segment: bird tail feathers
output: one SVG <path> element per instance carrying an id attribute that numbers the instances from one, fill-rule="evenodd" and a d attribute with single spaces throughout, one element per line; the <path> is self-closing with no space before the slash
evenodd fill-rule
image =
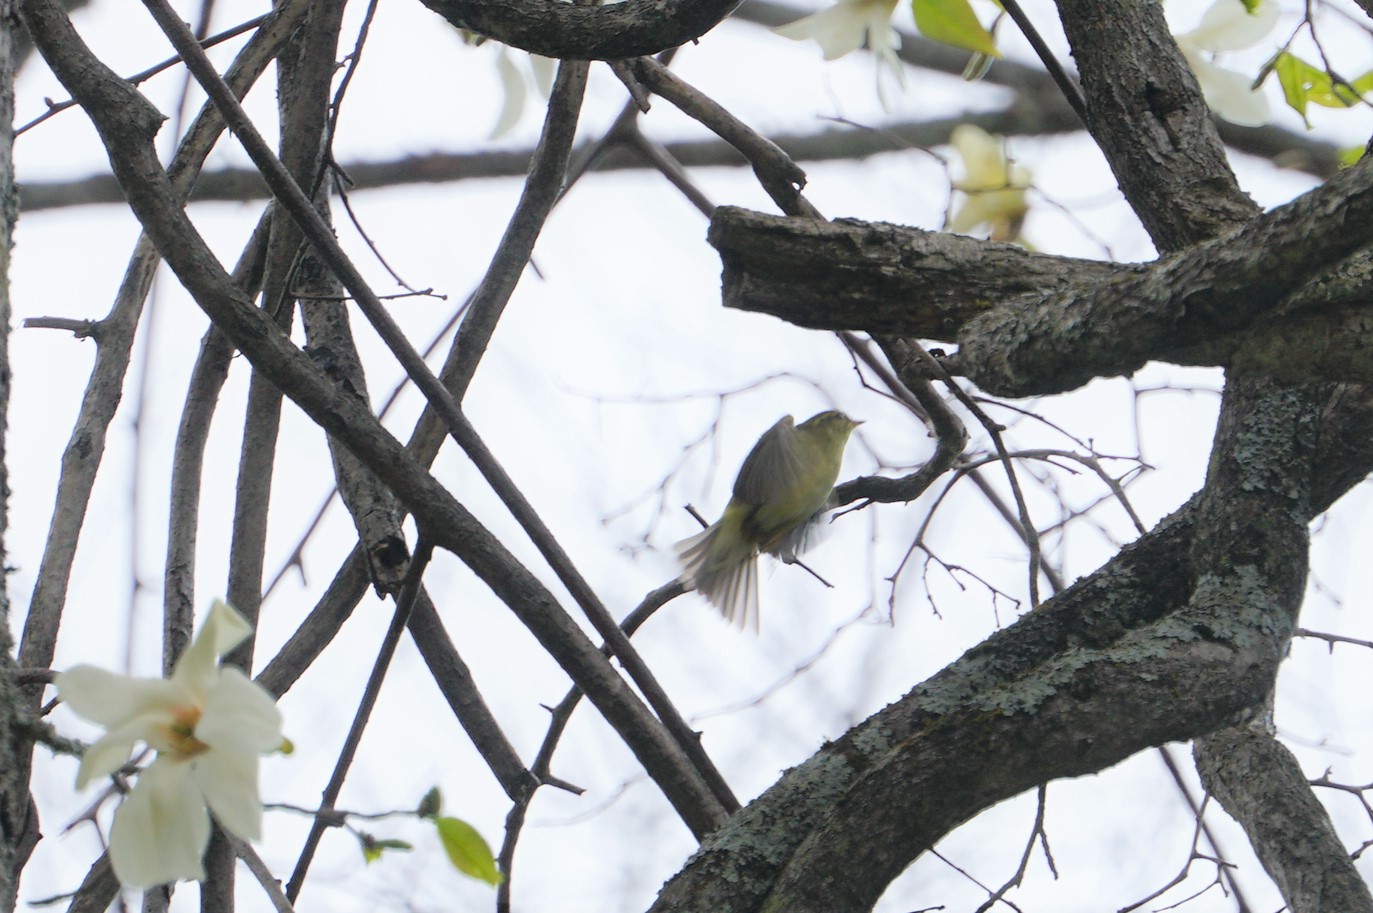
<path id="1" fill-rule="evenodd" d="M 758 632 L 760 620 L 756 552 L 748 555 L 742 560 L 721 560 L 718 550 L 713 547 L 719 534 L 719 525 L 713 526 L 676 544 L 675 549 L 683 571 L 681 578 L 683 583 L 695 589 L 720 611 L 727 621 L 739 627 Z"/>

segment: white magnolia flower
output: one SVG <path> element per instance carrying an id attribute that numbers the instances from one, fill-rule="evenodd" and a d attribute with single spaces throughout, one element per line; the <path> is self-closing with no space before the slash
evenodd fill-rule
<path id="1" fill-rule="evenodd" d="M 58 675 L 55 683 L 64 702 L 77 714 L 105 727 L 108 732 L 85 751 L 77 776 L 77 789 L 126 765 L 138 741 L 157 751 L 157 758 L 139 774 L 137 784 L 116 811 L 109 839 L 109 853 L 115 874 L 126 888 L 139 888 L 204 876 L 202 857 L 211 832 L 207 807 L 226 830 L 248 841 L 260 837 L 262 808 L 258 787 L 259 756 L 282 747 L 281 717 L 271 696 L 236 668 L 219 666 L 219 659 L 249 635 L 250 625 L 228 604 L 217 599 L 197 636 L 177 662 L 170 679 L 128 677 L 83 664 Z"/>
<path id="2" fill-rule="evenodd" d="M 497 59 L 497 71 L 501 80 L 503 95 L 502 109 L 497 122 L 490 135 L 491 139 L 500 138 L 514 128 L 523 115 L 528 89 L 525 75 L 514 59 L 518 57 L 524 57 L 536 88 L 545 99 L 549 97 L 556 70 L 556 60 L 510 49 L 500 44 Z"/>
<path id="3" fill-rule="evenodd" d="M 953 182 L 954 188 L 964 193 L 965 197 L 949 224 L 950 231 L 966 233 L 987 225 L 990 229 L 992 239 L 1010 241 L 1016 238 L 1028 207 L 1025 192 L 1032 180 L 1031 172 L 1023 166 L 1008 161 L 1005 155 L 1003 138 L 991 135 L 973 124 L 961 124 L 952 131 L 950 140 L 962 160 L 964 177 Z"/>
<path id="4" fill-rule="evenodd" d="M 820 45 L 825 60 L 835 60 L 863 46 L 865 39 L 869 48 L 891 70 L 900 85 L 905 86 L 904 68 L 896 54 L 901 45 L 900 37 L 892 27 L 891 20 L 897 0 L 838 0 L 833 6 L 772 30 L 778 34 L 794 40 L 814 40 Z"/>
<path id="5" fill-rule="evenodd" d="M 1196 29 L 1176 36 L 1177 43 L 1195 74 L 1208 106 L 1222 119 L 1244 126 L 1261 126 L 1268 123 L 1271 117 L 1267 100 L 1261 92 L 1253 88 L 1253 77 L 1214 64 L 1210 56 L 1221 52 L 1247 49 L 1261 42 L 1275 26 L 1280 10 L 1277 0 L 1260 0 L 1252 14 L 1241 0 L 1217 0 L 1207 11 Z"/>

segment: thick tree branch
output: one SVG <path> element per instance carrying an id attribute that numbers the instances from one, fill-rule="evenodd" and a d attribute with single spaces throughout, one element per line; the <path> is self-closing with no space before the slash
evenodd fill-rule
<path id="1" fill-rule="evenodd" d="M 866 730 L 862 749 L 845 739 L 844 761 L 853 766 L 856 778 L 829 813 L 798 847 L 760 909 L 801 913 L 855 913 L 870 910 L 887 886 L 916 857 L 977 811 L 1048 780 L 1098 771 L 1142 749 L 1208 731 L 1267 692 L 1281 656 L 1272 643 L 1243 641 L 1249 626 L 1270 623 L 1266 614 L 1233 617 L 1234 628 L 1214 630 L 1214 641 L 1198 636 L 1199 619 L 1179 615 L 1132 633 L 1106 651 L 1071 650 L 1003 690 L 987 689 L 974 701 L 948 705 L 936 689 L 919 701 L 902 702 L 907 714 L 898 734 Z"/>
<path id="2" fill-rule="evenodd" d="M 1242 364 L 1229 372 L 1206 482 L 1198 500 L 1195 538 L 1190 557 L 1195 584 L 1186 612 L 1224 625 L 1255 610 L 1269 617 L 1267 623 L 1241 633 L 1248 643 L 1267 641 L 1283 656 L 1302 602 L 1309 558 L 1308 531 L 1320 434 L 1338 391 L 1326 385 L 1268 379 Z M 1134 4 L 1128 12 L 1141 18 L 1121 33 L 1120 4 L 1061 0 L 1065 28 L 1086 78 L 1097 75 L 1091 128 L 1160 250 L 1175 250 L 1224 233 L 1254 210 L 1217 154 L 1218 139 L 1195 111 L 1205 104 L 1177 46 L 1170 39 L 1158 4 Z M 1290 902 L 1310 900 L 1302 888 L 1325 880 L 1330 863 L 1288 852 L 1271 852 L 1271 835 L 1244 801 L 1260 794 L 1272 801 L 1319 807 L 1288 755 L 1285 766 L 1270 752 L 1268 768 L 1283 767 L 1288 782 L 1251 783 L 1220 799 L 1246 827 L 1268 871 L 1281 883 Z M 1329 845 L 1329 827 L 1323 815 L 1307 814 L 1299 820 L 1305 829 L 1284 839 Z M 1150 136 L 1140 101 L 1160 115 L 1168 137 Z M 1255 219 L 1225 239 L 1240 248 L 1265 219 Z M 1281 271 L 1294 264 L 1275 250 L 1265 257 L 1265 267 Z M 1148 67 L 1141 86 L 1140 70 L 1123 62 L 1137 59 Z M 1333 848 L 1348 874 L 1353 874 L 1337 842 Z M 1186 147 L 1190 160 L 1169 157 L 1177 147 Z M 1318 219 L 1310 231 L 1329 230 L 1326 219 Z M 1197 629 L 1205 636 L 1213 632 L 1209 621 Z M 1331 908 L 1354 909 L 1351 903 L 1334 903 Z M 1369 907 L 1365 888 L 1358 906 Z M 1298 282 L 1311 276 L 1296 269 Z M 1257 760 L 1261 747 L 1248 745 Z M 1291 216 L 1295 204 L 1278 211 Z M 1213 779 L 1224 789 L 1224 774 Z M 1120 117 L 1134 117 L 1127 128 Z"/>
<path id="3" fill-rule="evenodd" d="M 1238 187 L 1213 122 L 1190 68 L 1172 39 L 1160 3 L 1129 0 L 1058 0 L 1058 6 L 1088 100 L 1088 128 L 1106 156 L 1123 192 L 1162 253 L 1223 233 L 1249 218 L 1258 208 Z"/>
<path id="4" fill-rule="evenodd" d="M 1101 570 L 1014 625 L 1009 639 L 996 635 L 895 705 L 872 718 L 790 774 L 712 839 L 661 896 L 658 909 L 865 910 L 912 857 L 992 801 L 1035 782 L 1100 750 L 1129 754 L 1134 732 L 1196 726 L 1199 735 L 1266 696 L 1294 621 L 1305 575 L 1305 524 L 1324 495 L 1312 482 L 1310 446 L 1342 409 L 1320 387 L 1288 388 L 1270 381 L 1240 378 L 1227 393 L 1209 487 L 1194 502 Z M 1246 221 L 1255 210 L 1234 188 L 1189 75 L 1150 87 L 1180 89 L 1174 103 L 1160 110 L 1168 128 L 1135 140 L 1142 158 L 1127 192 L 1162 250 L 1181 250 Z M 1138 23 L 1124 49 L 1114 3 L 1069 27 L 1079 61 L 1102 79 L 1088 89 L 1131 111 L 1149 93 L 1131 94 L 1131 74 L 1112 86 L 1103 62 L 1112 52 L 1149 62 L 1142 44 L 1167 33 L 1155 4 L 1138 4 Z M 1183 280 L 1175 290 L 1187 304 L 1161 324 L 1202 316 L 1228 331 L 1233 314 L 1199 308 L 1194 285 Z M 1136 305 L 1138 296 L 1103 295 L 1095 318 Z M 1098 114 L 1101 133 L 1135 131 L 1127 116 L 1108 126 Z M 1145 560 L 1171 539 L 1169 562 L 1151 568 Z M 1055 624 L 1076 604 L 1084 616 L 1055 633 Z M 1008 350 L 1025 347 L 1027 333 L 999 340 Z M 1111 282 L 1111 294 L 1144 276 L 1137 272 Z M 1168 279 L 1184 280 L 1203 265 L 1194 261 Z M 1182 64 L 1173 47 L 1165 75 Z M 1170 163 L 1156 178 L 1148 160 Z M 1242 304 L 1233 287 L 1218 299 Z M 1176 271 L 1185 254 L 1157 268 Z M 1046 719 L 1057 720 L 1053 732 L 1036 729 Z M 1364 241 L 1335 254 L 1325 265 L 1357 249 Z M 956 770 L 942 769 L 953 757 L 965 760 Z M 1183 201 L 1207 188 L 1210 199 Z M 1080 740 L 1071 736 L 1079 721 L 1086 721 Z M 1299 281 L 1323 267 L 1313 263 Z M 944 808 L 946 793 L 960 799 Z"/>
<path id="5" fill-rule="evenodd" d="M 11 632 L 11 606 L 8 587 L 0 587 L 0 911 L 12 911 L 15 907 L 20 876 L 40 835 L 35 806 L 29 792 L 29 773 L 32 742 L 23 732 L 28 701 L 15 676 L 16 664 Z M 0 566 L 8 565 L 9 478 L 6 459 L 10 394 L 10 255 L 13 229 L 16 220 L 13 152 L 14 78 L 17 58 L 14 38 L 21 32 L 11 2 L 0 0 L 0 201 L 4 201 L 0 216 Z"/>
<path id="6" fill-rule="evenodd" d="M 774 315 L 803 327 L 909 336 L 953 342 L 967 322 L 1001 303 L 1024 296 L 1064 296 L 1103 286 L 1144 268 L 1102 262 L 1032 253 L 1017 245 L 889 224 L 843 219 L 827 222 L 783 217 L 722 205 L 713 217 L 707 240 L 719 251 L 723 265 L 723 298 L 725 306 Z"/>
<path id="7" fill-rule="evenodd" d="M 970 702 L 949 705 L 937 689 L 905 705 L 907 713 L 890 732 L 865 727 L 861 747 L 850 745 L 857 777 L 828 816 L 799 846 L 762 909 L 805 911 L 869 910 L 891 878 L 972 812 L 1046 780 L 1097 770 L 1142 748 L 1205 733 L 1268 695 L 1294 624 L 1305 581 L 1307 500 L 1305 487 L 1293 481 L 1291 466 L 1300 474 L 1309 459 L 1308 446 L 1320 414 L 1305 407 L 1316 391 L 1275 395 L 1275 384 L 1240 380 L 1228 389 L 1210 477 L 1198 504 L 1195 584 L 1185 609 L 1128 633 L 1104 650 L 1070 646 L 1000 689 L 989 683 Z M 1242 457 L 1261 443 L 1270 451 L 1263 460 Z"/>
<path id="8" fill-rule="evenodd" d="M 541 56 L 574 60 L 611 60 L 652 55 L 698 39 L 727 16 L 740 0 L 633 0 L 601 6 L 580 6 L 548 0 L 420 0 L 456 28 L 469 30 Z"/>
<path id="9" fill-rule="evenodd" d="M 1204 342 L 1245 328 L 1272 311 L 1305 282 L 1319 277 L 1373 241 L 1373 165 L 1366 161 L 1291 202 L 1255 218 L 1236 231 L 1193 246 L 1150 267 L 1146 272 L 1113 282 L 1088 294 L 1034 302 L 1027 307 L 997 308 L 970 321 L 960 336 L 959 364 L 978 385 L 991 392 L 1017 396 L 1070 390 L 1101 374 L 1130 373 L 1148 360 L 1189 341 Z"/>
<path id="10" fill-rule="evenodd" d="M 1094 662 L 1117 676 L 1129 676 L 1127 639 L 1141 650 L 1173 649 L 1185 657 L 1189 637 L 1186 625 L 1169 617 L 1190 599 L 1194 580 L 1189 572 L 1199 495 L 1103 566 L 1007 628 L 997 632 L 896 703 L 874 715 L 788 773 L 703 844 L 702 850 L 667 886 L 654 911 L 754 911 L 804 837 L 832 814 L 837 800 L 894 746 L 923 751 L 924 741 L 948 738 L 939 715 L 1013 704 L 1050 704 L 1057 700 L 1052 677 L 1079 675 L 1081 699 L 1098 694 L 1096 681 L 1087 672 Z M 1321 429 L 1314 456 L 1310 515 L 1316 516 L 1373 470 L 1373 387 L 1338 387 L 1319 412 Z M 954 785 L 919 779 L 921 786 L 893 785 L 890 796 L 906 801 L 935 801 L 918 795 Z M 998 758 L 991 766 L 1013 768 L 1035 748 L 1009 735 L 1003 745 L 1017 752 L 1015 759 Z M 1127 746 L 1130 721 L 1122 718 L 1102 731 L 1120 751 Z M 982 744 L 978 726 L 1001 727 L 1002 719 L 968 722 L 970 743 Z M 1144 629 L 1168 635 L 1151 647 L 1136 632 Z M 966 770 L 945 773 L 950 779 L 993 776 Z M 1167 699 L 1157 684 L 1142 684 L 1140 690 Z M 1010 719 L 1019 719 L 1028 732 L 1036 724 L 1013 711 Z M 964 806 L 965 818 L 983 807 L 975 802 Z M 851 873 L 863 873 L 863 866 L 854 862 Z M 958 730 L 951 716 L 947 728 Z M 1194 694 L 1204 704 L 1211 698 Z"/>
<path id="11" fill-rule="evenodd" d="M 1373 910 L 1373 897 L 1339 839 L 1325 809 L 1315 797 L 1294 755 L 1269 733 L 1253 725 L 1227 728 L 1195 742 L 1193 752 L 1203 785 L 1244 828 L 1261 863 L 1277 885 L 1291 913 L 1366 913 Z"/>
<path id="12" fill-rule="evenodd" d="M 1014 246 L 878 223 L 788 220 L 729 207 L 717 209 L 709 236 L 722 259 L 725 305 L 772 314 L 803 326 L 959 340 L 958 367 L 987 392 L 1016 396 L 1047 394 L 1075 388 L 1095 377 L 1132 373 L 1147 360 L 1186 350 L 1194 364 L 1207 344 L 1231 336 L 1280 310 L 1295 311 L 1303 301 L 1329 303 L 1328 295 L 1294 296 L 1307 281 L 1333 282 L 1330 271 L 1373 241 L 1373 165 L 1364 163 L 1221 238 L 1207 241 L 1147 266 L 1112 264 L 1030 253 Z M 1359 351 L 1330 337 L 1322 345 L 1354 362 Z M 1223 364 L 1234 343 L 1208 353 Z M 1368 266 L 1357 259 L 1347 269 L 1361 275 Z M 1364 363 L 1351 377 L 1368 377 L 1371 368 Z"/>

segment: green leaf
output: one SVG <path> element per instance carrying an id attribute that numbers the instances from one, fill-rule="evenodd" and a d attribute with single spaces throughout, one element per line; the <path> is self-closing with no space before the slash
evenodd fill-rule
<path id="1" fill-rule="evenodd" d="M 968 0 L 910 0 L 917 28 L 928 39 L 997 58 L 1001 56 L 990 33 L 983 27 L 973 11 Z"/>
<path id="2" fill-rule="evenodd" d="M 500 884 L 503 878 L 497 867 L 489 846 L 477 831 L 464 821 L 450 817 L 439 817 L 435 821 L 439 836 L 445 851 L 453 864 L 461 873 L 494 886 Z"/>
<path id="3" fill-rule="evenodd" d="M 1262 0 L 1241 0 L 1246 10 L 1250 14 L 1255 14 Z"/>
<path id="4" fill-rule="evenodd" d="M 1277 75 L 1287 104 L 1301 115 L 1309 128 L 1310 124 L 1306 117 L 1306 111 L 1308 100 L 1306 73 L 1312 67 L 1293 55 L 1285 51 L 1278 55 L 1274 62 L 1274 71 Z"/>
<path id="5" fill-rule="evenodd" d="M 1366 151 L 1366 146 L 1360 145 L 1341 149 L 1337 152 L 1337 158 L 1341 167 L 1349 167 L 1357 163 L 1364 155 Z"/>
<path id="6" fill-rule="evenodd" d="M 1348 85 L 1336 83 L 1328 72 L 1290 53 L 1284 51 L 1277 56 L 1274 66 L 1287 103 L 1306 120 L 1306 106 L 1313 103 L 1328 108 L 1347 108 L 1359 103 L 1361 95 L 1373 90 L 1373 71 L 1362 75 Z"/>
<path id="7" fill-rule="evenodd" d="M 1364 96 L 1373 90 L 1373 69 L 1354 79 L 1349 83 L 1352 87 L 1360 96 Z"/>

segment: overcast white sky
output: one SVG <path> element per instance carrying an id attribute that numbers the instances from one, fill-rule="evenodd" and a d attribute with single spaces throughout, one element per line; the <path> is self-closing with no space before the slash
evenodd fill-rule
<path id="1" fill-rule="evenodd" d="M 706 220 L 658 176 L 644 172 L 587 177 L 557 209 L 468 398 L 471 418 L 612 611 L 622 615 L 675 574 L 670 544 L 695 530 L 684 503 L 718 514 L 743 453 L 778 416 L 838 407 L 866 421 L 848 452 L 842 478 L 921 463 L 931 449 L 921 425 L 859 381 L 836 338 L 719 307 L 719 260 L 704 242 Z M 638 635 L 641 646 L 743 799 L 1018 614 L 975 581 L 912 565 L 888 583 L 931 503 L 933 497 L 847 516 L 809 562 L 836 585 L 829 591 L 795 568 L 765 569 L 761 637 L 731 630 L 693 595 L 671 604 Z M 154 348 L 138 473 L 143 509 L 131 517 L 136 368 L 112 433 L 75 571 L 57 667 L 85 661 L 122 669 L 129 642 L 136 672 L 156 671 L 167 473 L 183 389 L 206 320 L 168 275 L 159 284 L 154 323 L 140 332 Z M 554 771 L 589 790 L 580 800 L 548 790 L 536 800 L 516 864 L 517 909 L 566 913 L 643 909 L 692 848 L 692 839 L 593 712 L 576 715 Z M 526 146 L 538 133 L 538 98 L 512 136 L 488 141 L 499 107 L 494 48 L 469 48 L 418 2 L 384 2 L 346 109 L 337 154 L 344 162 L 434 151 Z M 1048 824 L 1060 881 L 1035 861 L 1022 909 L 1115 909 L 1164 884 L 1186 861 L 1191 819 L 1153 752 L 1100 776 L 1051 786 Z M 763 132 L 820 128 L 835 114 L 866 123 L 949 116 L 1002 102 L 1001 90 L 917 73 L 885 114 L 873 94 L 873 60 L 861 54 L 826 66 L 815 48 L 730 22 L 678 56 L 677 72 Z M 363 812 L 412 807 L 431 784 L 443 785 L 448 807 L 498 844 L 508 804 L 441 702 L 412 646 L 403 644 L 340 805 Z M 1219 375 L 1154 365 L 1130 381 L 1105 381 L 1051 402 L 1023 403 L 1109 455 L 1142 455 L 1154 469 L 1129 489 L 1146 526 L 1178 506 L 1203 478 Z M 406 280 L 449 299 L 398 299 L 391 310 L 421 345 L 479 280 L 521 187 L 515 179 L 359 192 L 353 201 L 369 233 Z M 34 582 L 60 462 L 95 347 L 53 330 L 19 330 L 13 336 L 10 583 L 20 618 Z M 454 559 L 439 557 L 426 580 L 465 658 L 521 755 L 531 760 L 567 681 L 502 607 Z M 14 326 L 32 315 L 95 318 L 106 313 L 137 231 L 118 206 L 24 215 L 13 263 Z M 1346 782 L 1373 781 L 1373 680 L 1366 651 L 1297 642 L 1279 685 L 1278 727 L 1314 777 L 1329 765 Z M 1142 261 L 1153 254 L 1094 147 L 1078 136 L 1010 144 L 1037 179 L 1026 238 L 1046 252 Z M 264 762 L 266 800 L 315 804 L 391 612 L 369 597 L 314 669 L 281 703 L 297 754 Z M 412 838 L 417 850 L 364 868 L 355 843 L 335 831 L 326 837 L 301 909 L 488 909 L 492 891 L 451 871 L 425 831 L 399 821 L 368 826 L 378 835 Z M 808 196 L 824 213 L 938 228 L 949 201 L 948 173 L 933 155 L 910 149 L 851 164 L 809 165 Z M 1367 489 L 1360 487 L 1320 525 L 1308 627 L 1370 639 Z M 46 831 L 20 891 L 26 901 L 73 889 L 98 849 L 89 826 L 61 833 L 89 799 L 71 793 L 75 762 L 41 756 L 35 785 Z M 942 558 L 1023 599 L 1024 549 L 966 483 L 939 510 L 928 537 Z M 247 369 L 240 359 L 221 403 L 206 471 L 197 596 L 202 608 L 222 592 Z M 329 488 L 322 435 L 288 407 L 279 452 L 269 572 L 285 561 Z M 293 574 L 265 607 L 258 656 L 267 660 L 308 610 L 353 542 L 352 526 L 337 505 L 306 551 L 304 580 Z M 941 844 L 941 852 L 993 887 L 1011 876 L 1035 809 L 1022 799 L 991 810 Z M 19 140 L 20 181 L 80 176 L 104 170 L 103 153 L 78 111 L 65 114 Z M 97 0 L 77 25 L 117 71 L 136 72 L 168 54 L 149 21 L 126 3 Z M 930 856 L 894 885 L 881 910 L 974 909 L 986 893 Z M 1095 568 L 1133 534 L 1120 506 L 1107 503 L 1054 550 L 1070 580 Z M 436 472 L 544 578 L 552 577 L 463 458 L 445 450 Z M 196 205 L 192 216 L 230 264 L 261 211 L 256 203 Z M 1311 177 L 1237 158 L 1242 183 L 1264 205 L 1275 205 L 1313 186 Z M 285 878 L 308 823 L 299 815 L 269 812 L 261 854 Z M 772 210 L 744 169 L 692 173 L 714 201 Z M 619 82 L 598 66 L 588 94 L 583 135 L 596 138 L 625 101 Z M 1232 826 L 1215 816 L 1256 910 L 1280 905 Z M 37 62 L 18 84 L 21 122 L 64 94 Z M 1370 112 L 1314 112 L 1320 133 L 1353 145 L 1370 133 Z M 387 395 L 400 374 L 358 318 L 374 401 Z M 1073 447 L 1062 435 L 1000 410 L 1016 446 Z M 660 139 L 702 132 L 659 101 L 644 123 Z M 1352 798 L 1330 799 L 1351 845 L 1372 835 Z M 396 291 L 347 225 L 339 233 L 381 294 Z M 1059 476 L 1073 505 L 1101 496 L 1098 482 Z M 387 421 L 403 437 L 420 409 L 411 391 Z M 147 87 L 170 113 L 181 78 L 175 70 Z M 1352 73 L 1370 68 L 1367 37 L 1349 41 Z M 1062 52 L 1048 2 L 1026 4 Z M 267 127 L 275 98 L 267 82 L 250 99 Z M 1214 890 L 1187 910 L 1228 910 L 1233 905 Z M 266 909 L 265 899 L 243 878 L 242 910 Z M 1049 525 L 1058 508 L 1036 495 L 1038 525 Z M 1192 4 L 1172 3 L 1179 29 L 1194 23 Z M 1272 48 L 1232 58 L 1252 71 Z M 90 734 L 65 713 L 56 714 L 64 733 Z M 244 160 L 230 141 L 211 162 Z M 134 565 L 145 587 L 130 610 Z M 195 887 L 182 887 L 176 905 L 190 910 Z M 1026 56 L 1006 30 L 1010 53 Z"/>

